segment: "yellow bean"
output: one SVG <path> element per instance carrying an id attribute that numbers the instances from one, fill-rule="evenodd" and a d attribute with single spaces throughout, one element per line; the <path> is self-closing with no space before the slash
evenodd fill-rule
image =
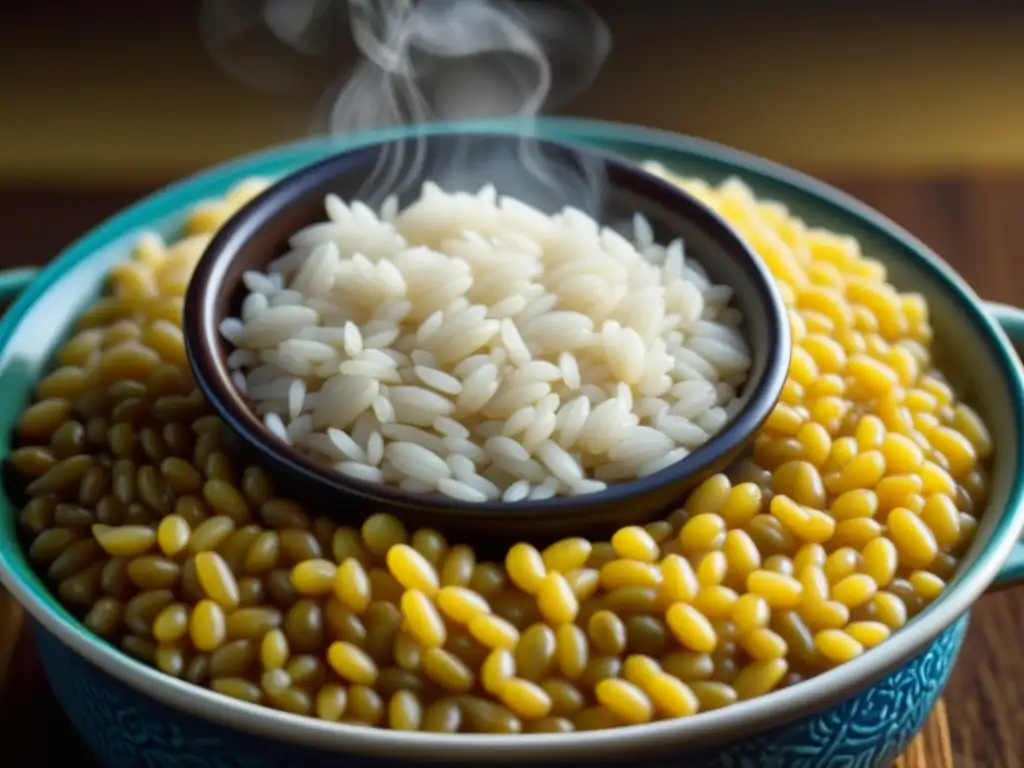
<path id="1" fill-rule="evenodd" d="M 788 665 L 782 657 L 775 657 L 770 659 L 753 661 L 742 669 L 732 685 L 739 699 L 749 699 L 769 693 L 782 681 L 788 671 Z"/>
<path id="2" fill-rule="evenodd" d="M 819 632 L 815 637 L 815 644 L 819 651 L 830 661 L 837 664 L 849 661 L 863 653 L 863 645 L 844 631 L 837 629 L 830 629 Z"/>
<path id="3" fill-rule="evenodd" d="M 519 717 L 530 719 L 537 719 L 545 717 L 551 712 L 552 706 L 551 699 L 542 687 L 528 680 L 509 678 L 504 681 L 499 690 L 498 694 L 500 701 Z"/>
<path id="4" fill-rule="evenodd" d="M 291 581 L 296 591 L 300 594 L 308 596 L 323 596 L 332 592 L 337 576 L 338 567 L 333 563 L 324 559 L 315 558 L 301 562 L 292 569 L 291 576 Z"/>
<path id="5" fill-rule="evenodd" d="M 612 536 L 611 543 L 618 557 L 625 559 L 651 563 L 655 562 L 658 558 L 659 548 L 656 542 L 643 528 L 636 526 L 628 526 L 620 529 Z"/>
<path id="6" fill-rule="evenodd" d="M 934 535 L 924 521 L 905 508 L 897 507 L 890 512 L 887 519 L 890 537 L 900 553 L 901 559 L 909 565 L 919 567 L 927 567 L 935 558 L 938 553 L 938 544 Z"/>
<path id="7" fill-rule="evenodd" d="M 579 603 L 571 587 L 562 574 L 556 571 L 548 573 L 540 583 L 537 593 L 537 600 L 539 609 L 546 620 L 555 625 L 570 623 L 575 620 L 579 610 Z"/>
<path id="8" fill-rule="evenodd" d="M 698 514 L 688 520 L 680 530 L 679 541 L 682 551 L 687 554 L 720 548 L 724 542 L 726 534 L 726 526 L 724 520 L 716 514 L 706 513 L 708 514 Z"/>
<path id="9" fill-rule="evenodd" d="M 515 626 L 501 617 L 490 614 L 478 613 L 469 621 L 468 628 L 471 635 L 483 646 L 490 649 L 514 649 L 518 643 L 520 635 Z"/>
<path id="10" fill-rule="evenodd" d="M 831 598 L 849 608 L 855 608 L 868 602 L 874 597 L 879 585 L 867 574 L 853 574 L 844 578 L 832 586 L 831 593 Z"/>
<path id="11" fill-rule="evenodd" d="M 439 577 L 430 562 L 422 555 L 412 547 L 405 544 L 396 544 L 389 549 L 386 556 L 386 560 L 388 568 L 397 581 L 406 589 L 415 589 L 421 591 L 429 597 L 435 597 L 439 588 Z"/>
<path id="12" fill-rule="evenodd" d="M 436 598 L 437 606 L 447 618 L 459 624 L 469 624 L 477 615 L 490 613 L 490 607 L 485 599 L 471 590 L 462 587 L 452 586 L 441 587 L 437 593 Z"/>
<path id="13" fill-rule="evenodd" d="M 365 651 L 350 643 L 343 641 L 336 641 L 330 645 L 327 651 L 328 662 L 335 673 L 345 680 L 365 686 L 374 686 L 378 676 L 378 669 L 372 658 Z"/>
<path id="14" fill-rule="evenodd" d="M 508 552 L 505 563 L 509 577 L 515 585 L 528 594 L 536 594 L 547 572 L 542 556 L 535 548 L 526 544 L 516 544 Z"/>
<path id="15" fill-rule="evenodd" d="M 216 601 L 205 599 L 197 603 L 191 615 L 189 626 L 189 633 L 193 644 L 197 650 L 208 652 L 216 650 L 227 638 L 226 618 L 222 608 Z"/>
<path id="16" fill-rule="evenodd" d="M 557 571 L 563 574 L 582 568 L 586 563 L 592 550 L 591 542 L 583 538 L 576 537 L 561 540 L 547 547 L 542 553 L 542 560 L 546 569 L 550 571 Z"/>
<path id="17" fill-rule="evenodd" d="M 442 647 L 447 639 L 447 631 L 443 620 L 436 607 L 424 593 L 415 589 L 409 589 L 401 596 L 401 611 L 410 633 L 426 648 Z"/>
<path id="18" fill-rule="evenodd" d="M 772 609 L 783 609 L 796 607 L 800 602 L 802 595 L 802 587 L 800 582 L 796 579 L 766 570 L 755 570 L 748 575 L 746 585 L 749 592 L 763 598 Z"/>
<path id="19" fill-rule="evenodd" d="M 677 602 L 672 605 L 666 613 L 666 623 L 679 643 L 695 652 L 708 653 L 713 652 L 719 640 L 709 620 L 695 608 L 687 603 Z"/>
<path id="20" fill-rule="evenodd" d="M 642 684 L 643 691 L 649 698 L 657 711 L 667 717 L 687 717 L 697 713 L 700 703 L 697 697 L 689 686 L 682 681 L 668 674 L 659 673 L 647 677 Z"/>
<path id="21" fill-rule="evenodd" d="M 336 572 L 332 590 L 336 599 L 356 613 L 362 613 L 368 608 L 372 597 L 372 590 L 369 577 L 362 564 L 356 558 L 350 557 L 342 562 Z"/>
<path id="22" fill-rule="evenodd" d="M 240 598 L 237 582 L 232 572 L 222 557 L 215 552 L 204 551 L 199 553 L 195 556 L 196 575 L 205 594 L 226 610 L 232 610 L 238 606 Z"/>
<path id="23" fill-rule="evenodd" d="M 651 702 L 639 687 L 624 680 L 614 679 L 601 680 L 595 688 L 595 696 L 598 702 L 627 724 L 638 724 L 650 721 L 653 715 L 653 708 Z"/>

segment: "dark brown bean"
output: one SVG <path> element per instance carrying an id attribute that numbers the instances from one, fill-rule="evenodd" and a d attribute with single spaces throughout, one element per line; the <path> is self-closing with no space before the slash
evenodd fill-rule
<path id="1" fill-rule="evenodd" d="M 100 581 L 104 564 L 102 560 L 93 563 L 62 581 L 58 584 L 57 593 L 62 601 L 77 608 L 86 608 L 94 604 L 101 596 Z"/>
<path id="2" fill-rule="evenodd" d="M 253 542 L 261 535 L 262 529 L 255 525 L 247 525 L 232 532 L 216 549 L 217 553 L 223 558 L 233 572 L 240 573 L 244 571 L 245 558 Z"/>
<path id="3" fill-rule="evenodd" d="M 289 569 L 274 569 L 269 574 L 266 581 L 266 585 L 268 597 L 273 605 L 283 609 L 289 608 L 296 602 L 297 594 L 291 581 L 291 575 Z"/>
<path id="4" fill-rule="evenodd" d="M 58 526 L 69 528 L 86 528 L 90 527 L 97 522 L 95 515 L 91 510 L 76 504 L 71 504 L 63 503 L 56 506 L 54 514 L 54 524 Z"/>
<path id="5" fill-rule="evenodd" d="M 247 574 L 260 574 L 274 569 L 278 564 L 280 557 L 280 543 L 279 534 L 275 531 L 264 531 L 255 538 L 247 551 L 244 562 L 244 569 Z"/>
<path id="6" fill-rule="evenodd" d="M 260 509 L 260 516 L 267 527 L 274 529 L 308 529 L 311 521 L 309 515 L 295 502 L 285 499 L 273 499 L 263 504 Z"/>
<path id="7" fill-rule="evenodd" d="M 255 640 L 241 639 L 226 643 L 210 654 L 209 665 L 209 672 L 212 678 L 227 677 L 238 677 L 245 676 L 255 668 L 259 654 L 259 647 Z"/>
<path id="8" fill-rule="evenodd" d="M 123 615 L 124 607 L 120 601 L 111 597 L 100 597 L 92 606 L 82 621 L 89 630 L 102 637 L 110 639 L 120 629 Z"/>
<path id="9" fill-rule="evenodd" d="M 154 514 L 148 506 L 139 502 L 133 502 L 126 507 L 124 515 L 124 520 L 125 524 L 136 525 L 148 525 L 157 521 Z"/>
<path id="10" fill-rule="evenodd" d="M 259 703 L 263 695 L 259 686 L 247 679 L 235 677 L 236 678 L 224 678 L 211 680 L 210 686 L 213 690 L 223 695 L 253 704 Z"/>
<path id="11" fill-rule="evenodd" d="M 284 561 L 290 565 L 294 565 L 306 560 L 320 558 L 322 553 L 319 543 L 311 531 L 302 529 L 291 528 L 279 531 L 281 550 Z"/>
<path id="12" fill-rule="evenodd" d="M 275 497 L 275 491 L 272 483 L 263 470 L 258 467 L 252 466 L 244 470 L 241 481 L 241 488 L 250 503 L 257 507 L 261 507 Z"/>
<path id="13" fill-rule="evenodd" d="M 402 615 L 394 603 L 382 601 L 375 601 L 370 604 L 362 618 L 367 632 L 364 649 L 378 665 L 387 664 L 392 657 L 395 638 L 402 623 Z"/>
<path id="14" fill-rule="evenodd" d="M 194 496 L 182 496 L 177 499 L 175 503 L 174 513 L 179 515 L 186 519 L 186 520 L 192 528 L 198 527 L 209 515 L 209 511 L 202 500 Z"/>
<path id="15" fill-rule="evenodd" d="M 250 507 L 244 496 L 226 479 L 215 478 L 207 480 L 202 489 L 203 498 L 214 514 L 221 515 L 231 518 L 239 526 L 247 525 L 251 521 L 252 515 Z M 215 454 L 210 460 L 211 462 L 219 454 Z"/>
<path id="16" fill-rule="evenodd" d="M 243 578 L 238 580 L 239 604 L 243 607 L 251 607 L 261 605 L 265 600 L 265 595 L 264 584 L 259 578 L 253 577 Z"/>
<path id="17" fill-rule="evenodd" d="M 472 731 L 479 733 L 496 733 L 513 734 L 522 732 L 522 725 L 518 718 L 507 708 L 478 697 L 464 696 L 459 699 L 460 706 L 467 724 Z"/>
<path id="18" fill-rule="evenodd" d="M 540 615 L 536 599 L 522 592 L 510 590 L 504 590 L 491 599 L 491 608 L 495 614 L 505 619 L 518 629 L 523 630 L 539 619 Z"/>
<path id="19" fill-rule="evenodd" d="M 365 643 L 367 636 L 367 630 L 360 618 L 333 597 L 326 601 L 324 608 L 324 616 L 326 624 L 331 634 L 334 639 L 346 641 L 361 647 Z"/>
<path id="20" fill-rule="evenodd" d="M 173 677 L 180 677 L 184 672 L 187 667 L 188 658 L 184 648 L 176 645 L 158 645 L 154 659 L 155 664 L 159 670 Z"/>
<path id="21" fill-rule="evenodd" d="M 54 581 L 61 581 L 74 575 L 104 556 L 103 550 L 95 539 L 90 538 L 77 541 L 65 549 L 52 563 L 47 571 L 47 576 Z"/>
<path id="22" fill-rule="evenodd" d="M 169 514 L 173 508 L 175 495 L 154 466 L 148 464 L 139 467 L 136 478 L 136 483 L 139 499 L 151 509 L 162 515 Z"/>
<path id="23" fill-rule="evenodd" d="M 586 667 L 576 683 L 585 690 L 593 690 L 601 680 L 618 677 L 621 671 L 622 663 L 618 657 L 612 656 L 598 656 L 592 655 Z"/>
<path id="24" fill-rule="evenodd" d="M 86 444 L 85 428 L 79 421 L 70 420 L 63 423 L 53 434 L 51 441 L 51 445 L 54 455 L 59 459 L 65 459 L 83 452 Z"/>
<path id="25" fill-rule="evenodd" d="M 252 607 L 242 607 L 234 611 L 227 616 L 226 626 L 228 637 L 234 639 L 260 639 L 270 630 L 281 627 L 283 622 L 283 615 L 281 611 L 275 608 L 267 606 L 254 606 Z"/>
<path id="26" fill-rule="evenodd" d="M 167 451 L 159 432 L 151 427 L 142 427 L 139 433 L 139 442 L 146 460 L 155 465 L 159 464 L 164 460 L 167 455 Z"/>
<path id="27" fill-rule="evenodd" d="M 187 427 L 179 423 L 170 423 L 163 426 L 161 430 L 161 437 L 170 455 L 180 458 L 184 458 L 190 456 L 192 448 L 192 439 Z"/>
<path id="28" fill-rule="evenodd" d="M 172 559 L 156 555 L 145 555 L 131 559 L 127 568 L 127 574 L 130 580 L 141 589 L 168 589 L 174 587 L 179 581 L 181 574 L 181 567 Z"/>
<path id="29" fill-rule="evenodd" d="M 322 609 L 316 601 L 304 598 L 295 603 L 285 616 L 283 628 L 293 650 L 300 653 L 313 653 L 320 652 L 325 647 L 327 636 L 325 622 Z"/>
<path id="30" fill-rule="evenodd" d="M 58 459 L 50 448 L 38 446 L 25 446 L 12 451 L 8 459 L 13 468 L 21 475 L 30 478 L 38 478 L 42 476 L 56 465 Z"/>
<path id="31" fill-rule="evenodd" d="M 136 438 L 132 425 L 122 421 L 115 423 L 108 428 L 107 441 L 111 454 L 121 460 L 128 461 L 133 461 L 136 455 Z"/>
<path id="32" fill-rule="evenodd" d="M 29 500 L 19 515 L 19 523 L 26 530 L 35 535 L 39 535 L 53 524 L 54 513 L 57 505 L 55 497 L 49 496 L 39 496 Z"/>
<path id="33" fill-rule="evenodd" d="M 458 733 L 462 724 L 462 713 L 458 703 L 455 699 L 439 699 L 426 708 L 420 729 L 427 732 L 446 733 Z"/>
<path id="34" fill-rule="evenodd" d="M 291 657 L 284 667 L 285 672 L 289 675 L 293 685 L 307 687 L 317 687 L 324 681 L 327 671 L 325 666 L 318 656 L 311 654 L 299 654 Z"/>
<path id="35" fill-rule="evenodd" d="M 516 670 L 517 676 L 527 680 L 538 681 L 547 676 L 554 660 L 556 649 L 556 639 L 555 632 L 547 624 L 537 623 L 530 626 L 522 635 L 514 653 L 516 664 Z"/>
<path id="36" fill-rule="evenodd" d="M 95 506 L 97 522 L 111 526 L 120 525 L 124 523 L 126 512 L 125 506 L 119 501 L 117 497 L 111 494 L 107 494 L 100 499 Z"/>
<path id="37" fill-rule="evenodd" d="M 132 632 L 140 636 L 148 636 L 154 620 L 161 610 L 174 602 L 174 593 L 166 589 L 157 589 L 140 592 L 126 603 L 124 618 L 127 625 Z"/>
<path id="38" fill-rule="evenodd" d="M 120 599 L 127 597 L 131 586 L 127 574 L 128 558 L 113 557 L 104 565 L 101 577 L 101 588 L 106 595 Z"/>
<path id="39" fill-rule="evenodd" d="M 375 688 L 384 698 L 389 698 L 399 691 L 406 690 L 418 694 L 423 694 L 430 686 L 429 681 L 419 673 L 403 669 L 399 667 L 387 667 L 380 671 Z"/>
<path id="40" fill-rule="evenodd" d="M 35 562 L 45 564 L 50 563 L 72 544 L 79 539 L 79 532 L 66 528 L 58 528 L 45 530 L 33 540 L 29 550 L 29 557 Z"/>
<path id="41" fill-rule="evenodd" d="M 233 463 L 229 457 L 219 449 L 210 454 L 206 460 L 204 466 L 204 470 L 208 480 L 216 480 L 224 483 L 234 491 L 237 487 L 237 475 Z"/>
<path id="42" fill-rule="evenodd" d="M 189 663 L 183 675 L 183 679 L 194 684 L 202 684 L 209 676 L 209 656 L 205 654 L 196 654 Z"/>
<path id="43" fill-rule="evenodd" d="M 134 463 L 125 459 L 120 459 L 113 464 L 112 471 L 112 490 L 117 499 L 126 507 L 136 501 L 136 483 L 135 479 L 136 471 Z"/>
<path id="44" fill-rule="evenodd" d="M 192 494 L 197 494 L 201 492 L 205 481 L 204 475 L 189 462 L 173 456 L 163 459 L 160 465 L 160 471 L 166 483 L 179 495 Z"/>
<path id="45" fill-rule="evenodd" d="M 96 508 L 101 499 L 107 494 L 111 486 L 111 479 L 110 470 L 100 465 L 95 465 L 84 474 L 79 487 L 77 500 L 80 505 L 89 508 Z"/>
<path id="46" fill-rule="evenodd" d="M 154 663 L 157 649 L 157 644 L 149 638 L 136 635 L 125 635 L 121 641 L 121 648 L 129 654 L 143 661 Z"/>
<path id="47" fill-rule="evenodd" d="M 666 652 L 670 644 L 670 634 L 664 622 L 656 617 L 645 615 L 626 616 L 625 623 L 627 638 L 627 648 L 629 653 L 649 656 L 659 658 Z"/>
<path id="48" fill-rule="evenodd" d="M 85 425 L 85 432 L 87 445 L 94 450 L 106 447 L 108 438 L 110 424 L 107 418 L 101 415 L 97 415 L 86 420 Z"/>
<path id="49" fill-rule="evenodd" d="M 66 494 L 77 489 L 80 482 L 85 473 L 94 463 L 93 457 L 88 455 L 76 455 L 58 462 L 44 474 L 31 482 L 26 488 L 26 492 L 30 495 L 38 495 L 50 493 Z"/>

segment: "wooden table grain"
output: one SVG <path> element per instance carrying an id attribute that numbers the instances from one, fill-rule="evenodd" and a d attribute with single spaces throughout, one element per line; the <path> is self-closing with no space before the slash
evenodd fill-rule
<path id="1" fill-rule="evenodd" d="M 915 233 L 953 265 L 985 299 L 1024 306 L 1024 214 L 1024 176 L 970 175 L 924 178 L 823 174 L 826 179 L 873 205 Z M 926 727 L 897 764 L 902 768 L 1017 768 L 1024 766 L 1024 601 L 1023 587 L 985 596 L 977 603 L 964 648 L 943 698 Z M 92 768 L 83 758 L 85 752 L 58 709 L 43 679 L 27 632 L 21 631 L 21 613 L 0 589 L 0 744 L 19 743 L 27 732 L 46 733 L 48 738 L 34 741 L 35 762 L 19 764 L 31 768 L 74 759 L 77 766 Z M 99 221 L 142 195 L 142 191 L 113 192 L 0 189 L 0 217 L 5 247 L 0 253 L 0 267 L 44 263 L 65 245 Z"/>

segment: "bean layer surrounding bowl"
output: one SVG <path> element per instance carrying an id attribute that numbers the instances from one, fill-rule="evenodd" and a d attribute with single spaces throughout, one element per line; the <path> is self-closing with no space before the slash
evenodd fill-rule
<path id="1" fill-rule="evenodd" d="M 789 309 L 795 349 L 786 391 L 748 458 L 726 475 L 711 477 L 663 521 L 619 530 L 608 543 L 569 538 L 540 551 L 523 542 L 510 547 L 504 563 L 478 562 L 472 549 L 429 530 L 408 531 L 391 516 L 372 516 L 358 529 L 338 526 L 279 496 L 260 467 L 241 465 L 231 436 L 197 392 L 186 362 L 180 326 L 183 292 L 210 232 L 263 186 L 252 180 L 192 212 L 184 239 L 168 247 L 152 235 L 141 239 L 131 260 L 112 270 L 109 293 L 84 315 L 21 419 L 11 465 L 28 483 L 21 519 L 30 558 L 90 630 L 164 672 L 231 697 L 329 721 L 435 732 L 568 732 L 688 716 L 768 693 L 851 660 L 889 637 L 940 594 L 973 537 L 986 492 L 985 461 L 992 449 L 987 428 L 931 364 L 927 306 L 918 295 L 896 293 L 880 263 L 862 256 L 854 239 L 810 227 L 733 179 L 718 187 L 673 178 L 721 213 L 745 235 L 775 274 Z"/>

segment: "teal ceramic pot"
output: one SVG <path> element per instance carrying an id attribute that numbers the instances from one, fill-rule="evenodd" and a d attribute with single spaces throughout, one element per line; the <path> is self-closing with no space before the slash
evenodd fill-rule
<path id="1" fill-rule="evenodd" d="M 858 237 L 865 252 L 885 261 L 895 284 L 925 293 L 945 364 L 993 430 L 996 446 L 989 503 L 974 544 L 944 595 L 891 640 L 836 670 L 771 695 L 691 718 L 617 730 L 562 735 L 438 736 L 331 725 L 233 701 L 160 674 L 90 635 L 51 595 L 25 559 L 15 534 L 15 507 L 0 497 L 0 580 L 29 611 L 48 678 L 76 728 L 103 764 L 112 768 L 269 768 L 273 766 L 404 765 L 422 762 L 525 765 L 612 764 L 628 762 L 636 766 L 842 768 L 890 765 L 921 727 L 945 685 L 963 641 L 971 605 L 988 587 L 1024 578 L 1024 550 L 1018 542 L 1024 520 L 1024 479 L 1019 472 L 1024 431 L 1024 375 L 1010 340 L 1024 341 L 1024 312 L 984 303 L 928 248 L 882 216 L 834 189 L 771 163 L 698 140 L 630 127 L 574 120 L 550 120 L 529 127 L 544 138 L 589 143 L 632 157 L 658 160 L 671 169 L 716 181 L 733 174 L 743 177 L 759 195 L 781 201 L 806 221 Z M 148 198 L 84 237 L 33 279 L 21 272 L 0 278 L 0 298 L 22 292 L 0 324 L 0 435 L 9 435 L 35 384 L 73 321 L 99 294 L 107 268 L 127 257 L 134 238 L 143 228 L 174 236 L 189 205 L 219 195 L 245 176 L 284 174 L 341 149 L 402 135 L 392 131 L 337 141 L 314 141 L 280 148 L 213 169 Z M 522 128 L 514 123 L 475 123 L 472 129 L 505 132 Z M 448 125 L 423 129 L 450 133 L 460 127 Z"/>

